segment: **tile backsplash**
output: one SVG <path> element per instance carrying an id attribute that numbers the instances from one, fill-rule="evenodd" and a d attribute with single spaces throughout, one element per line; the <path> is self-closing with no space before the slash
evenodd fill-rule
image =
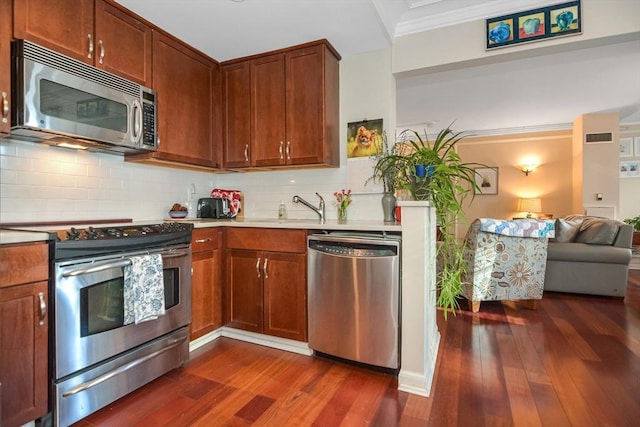
<path id="1" fill-rule="evenodd" d="M 137 221 L 158 220 L 167 216 L 167 212 L 173 203 L 185 203 L 192 183 L 196 190 L 195 199 L 209 196 L 211 189 L 216 187 L 241 190 L 245 196 L 245 216 L 249 218 L 276 217 L 280 200 L 287 205 L 289 218 L 315 218 L 316 214 L 304 206 L 291 202 L 293 195 L 297 194 L 313 204 L 318 205 L 317 191 L 325 198 L 327 219 L 336 219 L 336 210 L 333 203 L 333 192 L 347 187 L 347 169 L 343 158 L 341 168 L 313 169 L 309 170 L 216 174 L 125 162 L 122 156 L 69 150 L 33 143 L 0 139 L 0 222 L 25 222 L 131 218 Z M 354 195 L 354 201 L 349 210 L 349 219 L 383 219 L 379 194 Z"/>

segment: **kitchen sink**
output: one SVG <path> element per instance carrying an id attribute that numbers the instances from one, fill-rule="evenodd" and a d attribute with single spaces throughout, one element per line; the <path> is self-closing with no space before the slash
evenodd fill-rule
<path id="1" fill-rule="evenodd" d="M 319 223 L 319 219 L 289 219 L 267 218 L 244 218 L 243 222 L 269 223 L 297 224 L 315 224 Z"/>

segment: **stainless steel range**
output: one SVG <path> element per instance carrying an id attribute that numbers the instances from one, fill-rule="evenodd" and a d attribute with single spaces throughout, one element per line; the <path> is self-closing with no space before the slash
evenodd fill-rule
<path id="1" fill-rule="evenodd" d="M 191 240 L 192 224 L 180 223 L 166 223 L 137 226 L 74 229 L 58 234 L 59 238 L 55 245 L 53 307 L 54 324 L 53 403 L 54 423 L 59 426 L 68 426 L 163 374 L 185 363 L 188 359 L 188 325 L 191 320 Z M 151 316 L 151 320 L 137 319 L 131 320 L 127 310 L 137 292 L 144 292 L 144 289 L 135 289 L 135 280 L 141 281 L 145 271 L 132 276 L 130 266 L 141 261 L 156 261 L 156 286 L 164 295 L 164 307 L 154 307 L 165 313 Z M 135 291 L 127 292 L 132 285 Z"/>

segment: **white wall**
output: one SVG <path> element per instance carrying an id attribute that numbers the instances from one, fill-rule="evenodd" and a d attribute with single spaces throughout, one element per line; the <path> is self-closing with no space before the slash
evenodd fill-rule
<path id="1" fill-rule="evenodd" d="M 197 198 L 206 195 L 213 184 L 214 175 L 124 162 L 123 156 L 75 151 L 26 142 L 6 140 L 0 140 L 0 222 L 60 221 L 65 220 L 131 218 L 139 220 L 164 218 L 173 203 L 185 203 L 187 196 L 187 189 L 193 183 L 196 187 Z"/>

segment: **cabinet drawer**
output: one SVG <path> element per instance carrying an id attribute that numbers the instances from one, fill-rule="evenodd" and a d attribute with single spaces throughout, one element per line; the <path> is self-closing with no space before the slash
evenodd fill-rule
<path id="1" fill-rule="evenodd" d="M 219 245 L 218 238 L 219 234 L 219 230 L 216 228 L 203 228 L 201 229 L 194 229 L 192 233 L 192 253 L 196 253 L 200 252 L 213 250 L 218 249 Z"/>
<path id="2" fill-rule="evenodd" d="M 307 234 L 306 230 L 275 229 L 257 228 L 226 228 L 226 248 L 233 249 L 243 249 L 281 252 L 302 253 L 306 253 L 306 240 Z"/>
<path id="3" fill-rule="evenodd" d="M 49 273 L 48 262 L 48 245 L 45 243 L 35 243 L 31 244 L 4 245 L 0 247 L 0 286 L 10 286 L 40 281 L 44 280 L 48 280 Z"/>

